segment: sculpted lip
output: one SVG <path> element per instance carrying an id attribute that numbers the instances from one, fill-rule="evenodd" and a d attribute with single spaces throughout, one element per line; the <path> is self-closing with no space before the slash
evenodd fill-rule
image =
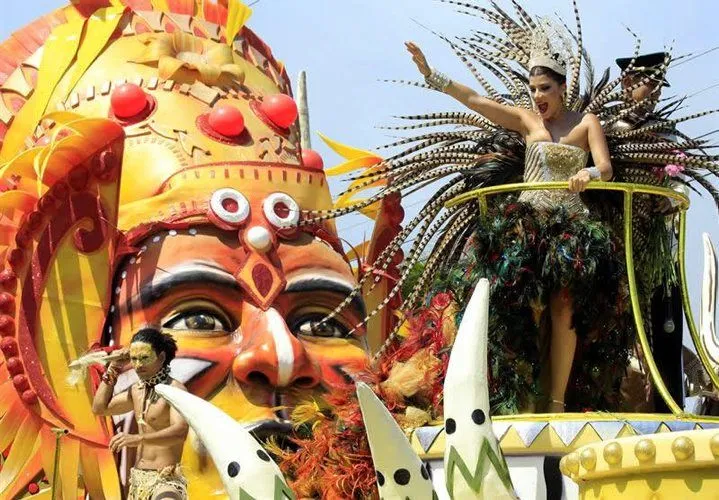
<path id="1" fill-rule="evenodd" d="M 289 422 L 267 419 L 260 421 L 254 422 L 245 426 L 247 430 L 261 439 L 272 435 L 285 434 L 289 434 L 292 430 L 292 426 Z"/>
<path id="2" fill-rule="evenodd" d="M 263 420 L 244 426 L 258 441 L 265 443 L 271 440 L 282 448 L 287 450 L 296 448 L 296 444 L 292 441 L 291 437 L 293 432 L 293 427 L 289 421 Z"/>

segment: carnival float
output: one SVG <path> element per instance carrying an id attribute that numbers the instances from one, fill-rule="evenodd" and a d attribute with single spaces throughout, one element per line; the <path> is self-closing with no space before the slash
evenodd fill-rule
<path id="1" fill-rule="evenodd" d="M 408 137 L 394 142 L 384 156 L 325 139 L 347 161 L 326 170 L 320 156 L 309 148 L 306 105 L 293 95 L 288 72 L 266 43 L 246 25 L 252 10 L 236 0 L 77 0 L 13 33 L 0 50 L 0 498 L 125 499 L 137 448 L 109 449 L 114 436 L 139 432 L 136 412 L 96 417 L 92 398 L 107 378 L 107 361 L 148 324 L 174 337 L 178 348 L 169 373 L 189 390 L 158 384 L 157 391 L 190 425 L 180 464 L 190 498 L 276 499 L 717 498 L 719 487 L 719 419 L 714 411 L 719 377 L 719 343 L 715 333 L 716 257 L 708 236 L 702 243 L 705 257 L 700 322 L 691 315 L 684 258 L 686 242 L 687 187 L 719 199 L 712 183 L 719 170 L 708 138 L 683 135 L 676 125 L 712 114 L 679 115 L 680 100 L 661 100 L 657 91 L 633 103 L 624 97 L 649 81 L 663 83 L 674 57 L 668 52 L 642 68 L 639 42 L 617 78 L 596 75 L 584 46 L 577 4 L 575 28 L 531 14 L 517 2 L 445 2 L 477 17 L 481 30 L 465 37 L 445 39 L 489 101 L 530 111 L 534 103 L 527 75 L 538 49 L 551 66 L 566 72 L 566 109 L 596 115 L 604 131 L 615 179 L 589 182 L 578 212 L 567 211 L 567 165 L 586 165 L 588 153 L 558 142 L 532 143 L 472 111 L 406 116 Z M 700 412 L 690 413 L 655 359 L 657 329 L 668 321 L 660 299 L 658 327 L 650 300 L 657 289 L 674 290 L 694 345 L 692 388 L 704 397 Z M 578 340 L 560 402 L 550 395 L 551 317 L 557 290 L 577 305 L 570 322 Z M 370 240 L 356 249 L 344 246 L 333 220 L 348 213 L 363 213 L 375 221 Z M 430 185 L 434 191 L 415 217 L 404 217 L 402 196 Z M 650 381 L 659 402 L 632 400 L 632 386 Z M 113 380 L 115 396 L 139 383 L 129 367 Z M 425 81 L 400 81 L 435 92 L 449 85 L 435 72 Z M 333 196 L 326 180 L 331 174 L 351 177 L 345 193 Z M 548 200 L 565 208 L 541 210 L 536 205 Z M 626 87 L 627 76 L 641 75 Z"/>

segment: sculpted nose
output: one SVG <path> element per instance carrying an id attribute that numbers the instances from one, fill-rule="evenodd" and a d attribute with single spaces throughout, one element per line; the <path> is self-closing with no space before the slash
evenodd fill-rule
<path id="1" fill-rule="evenodd" d="M 233 361 L 232 371 L 235 379 L 244 384 L 269 384 L 275 387 L 294 387 L 310 388 L 316 386 L 320 381 L 320 368 L 312 362 L 302 344 L 292 333 L 284 320 L 277 310 L 269 308 L 266 312 L 247 303 L 243 308 L 242 330 L 243 338 L 240 351 Z"/>

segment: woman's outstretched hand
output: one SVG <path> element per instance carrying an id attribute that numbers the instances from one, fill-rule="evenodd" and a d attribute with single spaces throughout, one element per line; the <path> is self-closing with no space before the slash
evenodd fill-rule
<path id="1" fill-rule="evenodd" d="M 407 49 L 412 55 L 412 59 L 421 74 L 426 77 L 431 74 L 431 70 L 429 65 L 423 53 L 419 47 L 413 42 L 407 41 L 405 45 Z"/>

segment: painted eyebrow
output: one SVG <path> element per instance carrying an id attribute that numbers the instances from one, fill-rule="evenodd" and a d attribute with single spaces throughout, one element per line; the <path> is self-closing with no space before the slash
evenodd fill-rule
<path id="1" fill-rule="evenodd" d="M 242 288 L 233 275 L 223 269 L 207 263 L 193 263 L 179 266 L 170 269 L 142 284 L 138 294 L 130 298 L 128 305 L 139 302 L 143 307 L 147 307 L 165 296 L 169 292 L 176 287 L 191 284 L 212 284 L 238 291 Z"/>
<path id="2" fill-rule="evenodd" d="M 346 282 L 316 275 L 308 277 L 301 277 L 291 281 L 286 286 L 285 291 L 290 293 L 301 292 L 319 292 L 324 291 L 336 293 L 345 296 L 349 295 L 354 289 L 354 286 Z M 366 307 L 360 294 L 352 298 L 351 307 L 357 311 L 363 318 L 366 316 Z"/>
<path id="3" fill-rule="evenodd" d="M 240 292 L 242 288 L 234 276 L 225 270 L 212 264 L 206 263 L 192 263 L 168 269 L 160 275 L 141 285 L 140 293 L 130 298 L 127 305 L 134 303 L 140 303 L 142 307 L 146 307 L 161 299 L 175 287 L 191 284 L 213 284 Z M 299 277 L 287 284 L 285 291 L 290 293 L 303 292 L 317 292 L 326 291 L 346 296 L 353 291 L 354 287 L 351 283 L 320 276 Z M 356 296 L 351 303 L 351 307 L 357 311 L 362 317 L 366 316 L 366 307 L 361 296 Z"/>

